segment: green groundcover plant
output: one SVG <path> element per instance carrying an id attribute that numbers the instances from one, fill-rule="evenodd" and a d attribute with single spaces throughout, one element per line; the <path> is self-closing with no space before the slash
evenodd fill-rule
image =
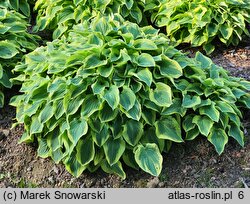
<path id="1" fill-rule="evenodd" d="M 236 46 L 242 38 L 244 34 L 249 36 L 249 32 L 246 27 L 246 23 L 250 23 L 250 0 L 173 0 L 163 0 L 157 8 L 151 17 L 153 23 L 154 21 L 158 27 L 166 27 L 167 36 L 178 44 L 183 43 L 191 43 L 193 47 L 201 46 L 208 54 L 214 51 L 214 39 L 218 39 L 223 43 L 227 45 L 233 44 L 232 45 Z"/>
<path id="2" fill-rule="evenodd" d="M 86 169 L 92 172 L 101 167 L 105 172 L 117 174 L 124 179 L 126 175 L 122 167 L 124 163 L 133 168 L 142 170 L 152 175 L 156 176 L 160 174 L 163 160 L 162 153 L 168 151 L 172 142 L 181 143 L 187 140 L 192 140 L 201 135 L 213 144 L 217 152 L 221 154 L 230 137 L 235 139 L 240 145 L 244 146 L 244 138 L 241 122 L 242 114 L 239 107 L 250 108 L 250 99 L 249 95 L 250 83 L 239 78 L 230 77 L 224 69 L 215 65 L 211 60 L 198 52 L 195 58 L 190 58 L 170 45 L 167 38 L 149 25 L 141 28 L 136 24 L 124 21 L 119 15 L 108 17 L 96 18 L 90 24 L 86 23 L 75 26 L 69 36 L 49 43 L 44 47 L 40 47 L 25 56 L 24 62 L 15 67 L 15 72 L 21 74 L 13 80 L 17 83 L 22 82 L 21 94 L 12 98 L 11 103 L 17 110 L 16 118 L 18 124 L 24 124 L 25 132 L 21 138 L 20 142 L 31 142 L 38 141 L 38 155 L 43 158 L 50 157 L 57 163 L 62 161 L 69 172 L 75 176 L 79 176 Z"/>
<path id="3" fill-rule="evenodd" d="M 142 12 L 146 0 L 140 0 L 136 1 L 132 0 L 65 0 L 38 0 L 35 5 L 35 9 L 38 13 L 37 17 L 37 21 L 35 31 L 47 29 L 54 31 L 53 36 L 54 40 L 59 37 L 68 30 L 74 25 L 80 22 L 88 20 L 99 13 L 106 14 L 114 13 L 118 13 L 128 20 L 133 21 L 139 23 L 146 20 Z"/>
<path id="4" fill-rule="evenodd" d="M 23 54 L 27 52 L 35 49 L 38 45 L 36 41 L 38 37 L 27 32 L 27 27 L 28 25 L 24 16 L 20 14 L 13 10 L 9 10 L 2 4 L 0 7 L 0 107 L 3 107 L 4 101 L 3 87 L 7 88 L 11 88 L 11 84 L 9 80 L 11 76 L 11 71 L 16 64 L 21 58 Z"/>

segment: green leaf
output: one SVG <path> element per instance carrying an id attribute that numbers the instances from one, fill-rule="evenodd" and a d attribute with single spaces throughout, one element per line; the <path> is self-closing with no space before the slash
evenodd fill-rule
<path id="1" fill-rule="evenodd" d="M 145 121 L 146 123 L 150 125 L 154 125 L 156 118 L 156 113 L 155 111 L 144 107 L 143 111 L 142 112 L 142 117 Z"/>
<path id="2" fill-rule="evenodd" d="M 157 137 L 161 139 L 170 140 L 176 142 L 183 142 L 180 125 L 176 120 L 174 117 L 169 116 L 165 118 L 160 120 L 155 123 L 156 133 Z"/>
<path id="3" fill-rule="evenodd" d="M 69 137 L 70 139 L 74 145 L 75 146 L 80 138 L 87 133 L 88 129 L 88 125 L 86 121 L 82 118 L 80 119 L 75 118 L 70 122 Z"/>
<path id="4" fill-rule="evenodd" d="M 220 113 L 215 106 L 215 103 L 212 103 L 212 104 L 208 106 L 204 106 L 200 108 L 199 109 L 199 113 L 202 115 L 206 115 L 212 120 L 216 122 L 218 122 L 220 118 Z"/>
<path id="5" fill-rule="evenodd" d="M 33 116 L 32 119 L 30 127 L 30 134 L 41 133 L 43 129 L 43 125 L 40 121 L 37 116 Z"/>
<path id="6" fill-rule="evenodd" d="M 99 150 L 97 147 L 95 154 L 94 159 L 93 161 L 94 165 L 100 165 L 100 164 L 104 157 L 105 156 L 104 153 L 103 149 Z"/>
<path id="7" fill-rule="evenodd" d="M 138 66 L 145 67 L 155 67 L 155 63 L 154 59 L 151 55 L 146 53 L 143 53 L 137 57 L 136 62 L 138 65 Z"/>
<path id="8" fill-rule="evenodd" d="M 125 111 L 125 113 L 127 117 L 132 119 L 135 120 L 139 121 L 141 117 L 142 114 L 141 105 L 138 101 L 139 100 L 136 100 L 134 106 L 130 109 L 127 111 Z"/>
<path id="9" fill-rule="evenodd" d="M 70 100 L 66 111 L 67 115 L 72 115 L 76 113 L 82 104 L 84 100 L 84 96 L 83 98 L 80 94 L 80 96 L 73 98 Z"/>
<path id="10" fill-rule="evenodd" d="M 59 119 L 65 112 L 63 105 L 63 100 L 56 100 L 58 101 L 54 101 L 53 107 L 55 111 L 54 114 L 56 119 Z"/>
<path id="11" fill-rule="evenodd" d="M 129 110 L 135 105 L 136 97 L 134 93 L 129 87 L 125 86 L 124 85 L 123 90 L 120 95 L 120 103 L 124 109 L 128 111 Z"/>
<path id="12" fill-rule="evenodd" d="M 112 65 L 104 65 L 106 66 L 101 66 L 97 68 L 97 69 L 101 76 L 105 77 L 106 78 L 110 76 L 114 69 L 114 66 Z"/>
<path id="13" fill-rule="evenodd" d="M 144 131 L 143 137 L 141 138 L 140 143 L 144 145 L 148 143 L 155 143 L 158 147 L 161 153 L 163 151 L 165 146 L 165 142 L 167 141 L 172 142 L 169 140 L 160 139 L 156 136 L 156 132 L 154 127 L 152 127 L 148 128 L 148 129 Z"/>
<path id="14" fill-rule="evenodd" d="M 134 41 L 134 47 L 139 50 L 156 50 L 157 48 L 156 44 L 151 40 L 147 39 L 138 39 Z"/>
<path id="15" fill-rule="evenodd" d="M 34 141 L 34 135 L 29 134 L 26 132 L 24 132 L 21 137 L 19 141 L 18 140 L 18 144 L 20 144 L 24 142 L 29 143 Z"/>
<path id="16" fill-rule="evenodd" d="M 124 126 L 123 135 L 124 140 L 129 144 L 132 146 L 135 146 L 139 141 L 143 134 L 143 124 L 141 122 L 133 120 L 128 120 Z"/>
<path id="17" fill-rule="evenodd" d="M 47 140 L 46 138 L 42 138 L 38 137 L 38 146 L 37 153 L 39 157 L 46 158 L 49 156 L 50 156 L 51 151 L 48 145 Z"/>
<path id="18" fill-rule="evenodd" d="M 59 149 L 58 149 L 54 151 L 51 153 L 51 157 L 55 162 L 56 164 L 60 164 L 59 163 L 65 156 L 61 148 Z"/>
<path id="19" fill-rule="evenodd" d="M 73 176 L 78 177 L 82 174 L 82 172 L 88 167 L 86 166 L 81 165 L 79 161 L 77 160 L 76 151 L 73 151 L 71 155 L 67 156 L 65 160 L 64 161 L 65 166 L 67 171 L 69 171 Z"/>
<path id="20" fill-rule="evenodd" d="M 141 70 L 136 74 L 136 78 L 137 76 L 139 80 L 145 83 L 146 83 L 147 86 L 150 87 L 152 83 L 153 79 L 152 74 L 149 70 L 150 69 L 146 68 Z"/>
<path id="21" fill-rule="evenodd" d="M 101 131 L 99 132 L 92 132 L 92 136 L 94 141 L 99 147 L 103 146 L 104 143 L 105 145 L 105 142 L 109 139 L 110 135 L 107 125 L 104 125 Z"/>
<path id="22" fill-rule="evenodd" d="M 47 138 L 48 142 L 48 146 L 50 147 L 52 151 L 56 151 L 57 149 L 61 148 L 62 144 L 62 135 L 59 130 L 59 128 L 56 129 L 48 134 Z"/>
<path id="23" fill-rule="evenodd" d="M 228 141 L 228 138 L 224 130 L 220 128 L 212 128 L 211 132 L 208 136 L 208 140 L 214 145 L 216 150 L 219 155 L 224 151 L 224 148 Z"/>
<path id="24" fill-rule="evenodd" d="M 238 88 L 234 87 L 232 90 L 232 93 L 236 96 L 234 97 L 239 98 L 245 95 L 246 93 L 246 92 Z"/>
<path id="25" fill-rule="evenodd" d="M 200 133 L 199 129 L 196 127 L 192 129 L 187 132 L 186 131 L 186 135 L 185 140 L 194 140 Z"/>
<path id="26" fill-rule="evenodd" d="M 188 108 L 193 108 L 201 103 L 201 101 L 200 97 L 195 95 L 193 96 L 186 94 L 185 94 L 183 98 L 182 105 L 183 107 Z"/>
<path id="27" fill-rule="evenodd" d="M 87 69 L 98 67 L 102 66 L 107 64 L 107 60 L 99 60 L 101 59 L 97 56 L 95 55 L 92 55 L 88 56 L 85 60 L 84 67 Z"/>
<path id="28" fill-rule="evenodd" d="M 157 83 L 156 84 L 156 88 L 154 90 L 150 90 L 149 96 L 150 100 L 156 104 L 156 105 L 164 107 L 168 107 L 171 106 L 172 102 L 172 93 L 171 88 L 167 85 L 163 83 L 159 82 Z"/>
<path id="29" fill-rule="evenodd" d="M 138 24 L 141 22 L 142 18 L 142 11 L 137 7 L 133 7 L 130 12 L 130 15 L 135 19 Z"/>
<path id="30" fill-rule="evenodd" d="M 162 164 L 163 160 L 162 156 L 156 144 L 153 144 L 149 143 L 144 146 L 143 145 L 139 145 L 135 148 L 134 152 L 135 156 L 135 160 L 141 169 L 150 174 L 154 176 L 158 176 L 161 172 L 162 168 Z"/>
<path id="31" fill-rule="evenodd" d="M 125 142 L 122 138 L 114 139 L 110 138 L 103 146 L 105 155 L 108 162 L 111 166 L 118 162 L 120 158 L 125 150 L 125 146 L 126 146 Z"/>
<path id="32" fill-rule="evenodd" d="M 8 0 L 10 4 L 15 10 L 19 10 L 19 0 Z"/>
<path id="33" fill-rule="evenodd" d="M 46 104 L 44 108 L 40 113 L 39 118 L 40 122 L 43 123 L 47 122 L 54 114 L 53 107 L 53 103 L 51 102 L 47 104 Z"/>
<path id="34" fill-rule="evenodd" d="M 229 118 L 227 113 L 220 112 L 220 121 L 224 128 L 226 128 L 227 127 L 229 122 Z"/>
<path id="35" fill-rule="evenodd" d="M 201 68 L 206 69 L 208 69 L 213 63 L 211 59 L 205 56 L 200 52 L 198 51 L 195 56 L 195 59 L 199 62 L 201 63 Z"/>
<path id="36" fill-rule="evenodd" d="M 112 109 L 114 110 L 119 105 L 120 99 L 119 94 L 119 90 L 117 86 L 113 85 L 108 89 L 110 90 L 105 91 L 104 98 Z"/>
<path id="37" fill-rule="evenodd" d="M 7 59 L 9 59 L 13 57 L 17 54 L 19 53 L 15 46 L 13 46 L 15 45 L 7 41 L 1 41 L 0 44 L 0 58 Z"/>
<path id="38" fill-rule="evenodd" d="M 229 40 L 229 39 L 232 35 L 233 33 L 233 29 L 230 25 L 225 23 L 225 24 L 220 25 L 219 29 L 221 34 L 222 34 L 222 35 L 224 39 Z"/>
<path id="39" fill-rule="evenodd" d="M 219 27 L 217 24 L 213 23 L 209 23 L 206 27 L 208 36 L 211 37 L 215 36 L 216 35 L 218 31 L 218 27 Z"/>
<path id="40" fill-rule="evenodd" d="M 227 113 L 229 117 L 230 120 L 238 126 L 240 127 L 241 123 L 240 118 L 236 115 L 231 113 Z"/>
<path id="41" fill-rule="evenodd" d="M 179 114 L 180 116 L 184 116 L 186 112 L 187 109 L 182 106 L 182 102 L 181 99 L 177 98 L 174 98 L 173 100 L 173 104 L 169 107 L 164 107 L 161 114 L 164 115 L 168 115 Z"/>
<path id="42" fill-rule="evenodd" d="M 32 95 L 30 99 L 33 101 L 41 101 L 45 100 L 48 96 L 47 89 L 47 84 L 44 84 L 44 85 L 37 88 L 32 92 Z"/>
<path id="43" fill-rule="evenodd" d="M 162 61 L 158 62 L 157 61 L 157 65 L 159 65 L 160 72 L 162 76 L 165 76 L 171 78 L 180 78 L 178 77 L 182 76 L 182 68 L 178 62 L 167 57 L 168 56 L 162 55 Z"/>
<path id="44" fill-rule="evenodd" d="M 116 163 L 112 165 L 111 165 L 105 160 L 101 163 L 101 167 L 104 172 L 111 174 L 113 174 L 113 173 L 119 176 L 123 179 L 127 178 L 126 177 L 126 175 L 122 167 L 122 165 L 120 161 L 119 161 Z"/>
<path id="45" fill-rule="evenodd" d="M 3 70 L 2 77 L 0 79 L 0 86 L 2 83 L 3 86 L 7 88 L 11 88 L 12 87 L 12 83 L 10 82 L 10 78 L 9 74 L 4 71 Z"/>
<path id="46" fill-rule="evenodd" d="M 97 80 L 94 84 L 91 85 L 91 87 L 93 91 L 94 94 L 98 94 L 102 93 L 105 89 L 105 88 L 109 86 L 109 83 L 106 81 Z"/>
<path id="47" fill-rule="evenodd" d="M 244 147 L 244 135 L 243 133 L 238 126 L 234 124 L 230 124 L 229 127 L 228 135 L 232 137 L 243 147 Z"/>
<path id="48" fill-rule="evenodd" d="M 240 102 L 243 102 L 241 103 L 245 104 L 246 107 L 250 109 L 250 94 L 246 94 L 248 95 L 241 97 Z"/>
<path id="49" fill-rule="evenodd" d="M 84 100 L 81 107 L 81 115 L 85 117 L 89 117 L 95 112 L 99 110 L 100 106 L 100 101 L 96 96 L 92 95 L 87 95 Z"/>
<path id="50" fill-rule="evenodd" d="M 99 117 L 102 123 L 103 122 L 107 122 L 111 121 L 115 119 L 118 113 L 118 110 L 112 110 L 112 108 L 106 103 L 104 103 L 103 107 L 99 112 Z"/>
<path id="51" fill-rule="evenodd" d="M 137 170 L 139 170 L 139 167 L 135 160 L 133 151 L 131 150 L 126 149 L 122 156 L 122 158 L 125 164 L 128 166 Z"/>
<path id="52" fill-rule="evenodd" d="M 94 143 L 92 139 L 93 138 L 89 138 L 84 140 L 79 140 L 79 141 L 76 147 L 77 153 L 76 155 L 77 159 L 83 166 L 89 164 L 94 158 L 95 154 L 95 150 Z"/>
<path id="53" fill-rule="evenodd" d="M 206 54 L 210 55 L 215 49 L 215 46 L 210 43 L 206 43 L 208 44 L 205 44 L 201 47 L 205 50 Z"/>
<path id="54" fill-rule="evenodd" d="M 186 115 L 183 121 L 182 126 L 185 131 L 186 132 L 187 132 L 195 128 L 195 125 L 192 121 L 192 120 L 194 116 L 195 115 Z"/>
<path id="55" fill-rule="evenodd" d="M 26 1 L 21 1 L 20 4 L 20 9 L 24 15 L 28 17 L 29 15 L 30 17 L 30 7 L 28 2 Z"/>
<path id="56" fill-rule="evenodd" d="M 5 25 L 0 25 L 0 34 L 4 34 L 9 31 L 11 27 L 3 26 Z"/>
<path id="57" fill-rule="evenodd" d="M 195 115 L 192 121 L 192 123 L 194 123 L 198 126 L 200 133 L 206 136 L 208 136 L 209 132 L 210 134 L 211 128 L 212 128 L 214 123 L 209 117 L 205 116 L 196 115 L 196 117 Z"/>
<path id="58" fill-rule="evenodd" d="M 229 103 L 222 101 L 216 101 L 216 107 L 222 112 L 227 113 L 231 113 L 235 114 L 235 112 L 231 105 Z"/>

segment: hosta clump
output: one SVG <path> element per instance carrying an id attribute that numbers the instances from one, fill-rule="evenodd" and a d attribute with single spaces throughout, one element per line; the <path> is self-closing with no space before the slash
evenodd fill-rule
<path id="1" fill-rule="evenodd" d="M 34 9 L 38 12 L 37 21 L 35 29 L 36 31 L 40 30 L 49 29 L 54 31 L 53 38 L 55 39 L 59 37 L 73 26 L 73 25 L 91 18 L 99 13 L 103 14 L 118 13 L 122 15 L 123 17 L 135 22 L 140 23 L 146 16 L 142 14 L 145 0 L 140 0 L 136 1 L 132 0 L 103 0 L 105 1 L 97 0 L 42 0 L 38 0 L 35 5 Z"/>
<path id="2" fill-rule="evenodd" d="M 166 27 L 166 31 L 171 40 L 180 43 L 191 43 L 192 46 L 203 46 L 203 49 L 208 53 L 214 52 L 214 40 L 218 39 L 223 43 L 227 45 L 234 44 L 232 45 L 237 45 L 242 38 L 244 34 L 249 36 L 249 32 L 246 27 L 246 23 L 250 23 L 250 0 L 244 0 L 239 1 L 233 0 L 191 0 L 187 1 L 183 0 L 163 0 L 152 17 L 152 21 L 155 21 L 157 26 L 162 27 Z"/>
<path id="3" fill-rule="evenodd" d="M 18 123 L 24 123 L 25 132 L 20 140 L 28 142 L 38 141 L 38 156 L 43 157 L 50 157 L 57 163 L 61 161 L 65 164 L 67 170 L 77 177 L 86 169 L 93 171 L 100 167 L 108 173 L 116 173 L 125 179 L 125 174 L 122 167 L 122 162 L 131 167 L 143 170 L 153 175 L 159 175 L 162 167 L 162 159 L 161 152 L 169 150 L 171 142 L 180 142 L 193 139 L 199 135 L 204 135 L 215 147 L 218 153 L 222 153 L 229 136 L 235 138 L 242 146 L 244 142 L 240 121 L 242 115 L 238 107 L 242 106 L 249 107 L 249 96 L 250 84 L 246 81 L 228 76 L 225 70 L 216 66 L 211 60 L 200 53 L 193 59 L 189 58 L 168 44 L 168 40 L 156 30 L 151 27 L 140 28 L 136 24 L 125 22 L 117 16 L 110 18 L 97 18 L 89 25 L 81 24 L 75 27 L 68 37 L 53 41 L 45 47 L 41 47 L 25 56 L 25 61 L 14 69 L 21 75 L 14 80 L 23 82 L 21 90 L 22 94 L 13 98 L 11 104 L 17 108 L 16 116 Z"/>
<path id="4" fill-rule="evenodd" d="M 25 19 L 25 17 L 18 13 L 13 10 L 9 10 L 4 6 L 0 6 L 0 107 L 2 107 L 4 102 L 4 94 L 2 93 L 3 87 L 10 88 L 11 86 L 9 79 L 11 76 L 11 70 L 21 58 L 23 54 L 29 51 L 34 50 L 37 46 L 36 40 L 39 38 L 27 32 L 27 27 L 28 25 Z"/>

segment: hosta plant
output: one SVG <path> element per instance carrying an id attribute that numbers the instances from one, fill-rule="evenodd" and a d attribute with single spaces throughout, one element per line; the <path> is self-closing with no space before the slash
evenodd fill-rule
<path id="1" fill-rule="evenodd" d="M 35 9 L 38 13 L 36 20 L 37 20 L 35 29 L 36 31 L 40 30 L 49 29 L 54 31 L 53 38 L 55 39 L 59 37 L 73 26 L 73 25 L 91 18 L 99 13 L 104 14 L 116 13 L 120 13 L 123 17 L 135 22 L 140 23 L 145 17 L 142 12 L 145 2 L 145 0 L 140 0 L 136 1 L 132 0 L 103 0 L 105 1 L 97 0 L 42 0 L 38 0 L 35 5 Z"/>
<path id="2" fill-rule="evenodd" d="M 163 160 L 161 153 L 169 150 L 172 142 L 180 143 L 186 140 L 192 140 L 201 134 L 214 145 L 220 155 L 231 136 L 241 145 L 245 144 L 240 120 L 242 116 L 239 107 L 250 107 L 249 93 L 250 83 L 241 79 L 228 76 L 225 70 L 213 64 L 211 60 L 199 53 L 193 58 L 189 58 L 184 54 L 169 45 L 168 40 L 156 30 L 151 27 L 140 27 L 136 24 L 124 21 L 118 16 L 106 18 L 98 18 L 92 21 L 89 27 L 87 23 L 76 25 L 68 37 L 48 43 L 46 47 L 41 47 L 26 56 L 24 62 L 15 67 L 15 71 L 21 75 L 13 80 L 17 83 L 22 82 L 21 94 L 12 98 L 11 104 L 16 107 L 16 115 L 17 123 L 24 124 L 25 132 L 21 138 L 20 142 L 38 142 L 38 155 L 43 158 L 50 157 L 57 163 L 61 161 L 65 164 L 67 170 L 75 176 L 79 176 L 84 170 L 94 171 L 100 167 L 106 172 L 115 173 L 125 179 L 125 173 L 121 165 L 125 164 L 136 169 L 140 168 L 144 171 L 156 176 L 160 174 Z"/>
<path id="3" fill-rule="evenodd" d="M 24 16 L 20 14 L 13 10 L 8 10 L 7 7 L 0 5 L 0 107 L 3 107 L 4 101 L 4 95 L 2 91 L 4 87 L 8 88 L 12 87 L 9 79 L 11 76 L 11 71 L 16 64 L 22 57 L 23 54 L 35 49 L 38 45 L 36 41 L 38 37 L 27 32 L 27 27 L 28 25 Z"/>
<path id="4" fill-rule="evenodd" d="M 235 47 L 245 34 L 249 36 L 249 32 L 246 27 L 246 23 L 250 23 L 250 1 L 248 0 L 192 0 L 163 0 L 152 17 L 152 20 L 160 27 L 166 27 L 166 32 L 170 39 L 178 44 L 181 43 L 192 43 L 190 44 L 195 47 L 200 46 L 208 53 L 214 52 L 215 39 L 218 40 L 227 45 L 233 44 Z"/>

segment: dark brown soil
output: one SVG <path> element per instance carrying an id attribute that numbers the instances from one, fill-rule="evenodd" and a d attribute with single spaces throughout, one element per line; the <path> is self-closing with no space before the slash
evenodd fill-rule
<path id="1" fill-rule="evenodd" d="M 125 169 L 128 178 L 122 181 L 118 176 L 108 175 L 100 171 L 94 173 L 84 172 L 81 177 L 77 178 L 72 177 L 65 169 L 62 164 L 56 165 L 51 159 L 46 159 L 38 158 L 36 154 L 36 147 L 26 144 L 18 144 L 18 141 L 21 136 L 23 131 L 23 127 L 17 127 L 10 129 L 14 121 L 15 113 L 15 109 L 11 107 L 7 106 L 0 110 L 0 187 L 136 187 L 232 187 L 245 187 L 250 186 L 250 113 L 245 113 L 244 126 L 244 130 L 246 138 L 246 146 L 242 148 L 232 140 L 229 140 L 229 144 L 227 145 L 224 153 L 220 156 L 217 155 L 212 145 L 205 139 L 201 137 L 194 141 L 183 144 L 174 144 L 169 154 L 164 155 L 164 163 L 162 172 L 159 177 L 153 177 L 141 171 L 136 171 L 129 168 Z M 241 48 L 227 49 L 224 51 L 218 52 L 212 56 L 214 62 L 228 69 L 232 75 L 243 77 L 250 80 L 250 46 L 246 46 Z"/>

